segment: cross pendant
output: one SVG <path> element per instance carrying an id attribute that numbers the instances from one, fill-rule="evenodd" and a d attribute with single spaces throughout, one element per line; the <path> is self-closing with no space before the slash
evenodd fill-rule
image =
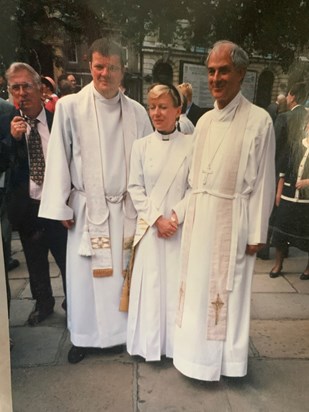
<path id="1" fill-rule="evenodd" d="M 213 172 L 210 165 L 209 164 L 206 171 L 204 170 L 202 171 L 203 175 L 203 184 L 206 184 L 207 182 L 208 176 L 211 174 L 213 174 Z"/>

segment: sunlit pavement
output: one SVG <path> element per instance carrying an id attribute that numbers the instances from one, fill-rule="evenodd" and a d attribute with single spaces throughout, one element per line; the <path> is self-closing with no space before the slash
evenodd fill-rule
<path id="1" fill-rule="evenodd" d="M 306 264 L 307 254 L 291 248 L 289 258 L 285 260 L 283 276 L 270 280 L 268 273 L 272 267 L 272 260 L 265 261 L 258 259 L 256 263 L 253 285 L 251 316 L 250 349 L 248 375 L 243 378 L 222 378 L 220 382 L 203 382 L 186 378 L 174 368 L 171 360 L 164 359 L 160 362 L 145 363 L 142 358 L 132 358 L 125 352 L 120 355 L 108 355 L 94 349 L 80 364 L 72 365 L 67 362 L 67 353 L 70 347 L 69 335 L 66 329 L 66 317 L 61 305 L 63 298 L 61 278 L 57 267 L 51 258 L 51 273 L 53 289 L 56 300 L 55 313 L 36 327 L 27 326 L 27 319 L 34 306 L 31 296 L 25 260 L 18 237 L 14 234 L 12 245 L 14 255 L 21 263 L 19 267 L 10 272 L 10 282 L 12 294 L 10 328 L 10 334 L 15 344 L 11 353 L 14 412 L 43 412 L 68 411 L 95 412 L 99 411 L 120 412 L 205 412 L 245 411 L 298 412 L 309 410 L 309 282 L 298 279 Z M 271 258 L 275 252 L 271 248 Z"/>

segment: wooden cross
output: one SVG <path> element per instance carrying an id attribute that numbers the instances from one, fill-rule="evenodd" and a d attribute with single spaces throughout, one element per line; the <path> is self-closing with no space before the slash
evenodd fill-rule
<path id="1" fill-rule="evenodd" d="M 221 310 L 222 306 L 224 306 L 224 303 L 220 298 L 219 294 L 217 294 L 217 300 L 210 303 L 214 306 L 215 312 L 215 325 L 219 324 L 218 323 L 219 318 L 219 314 Z"/>

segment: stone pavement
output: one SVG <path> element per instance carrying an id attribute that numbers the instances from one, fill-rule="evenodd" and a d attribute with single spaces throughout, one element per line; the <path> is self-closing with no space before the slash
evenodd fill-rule
<path id="1" fill-rule="evenodd" d="M 67 363 L 67 353 L 70 347 L 69 335 L 66 329 L 66 318 L 61 306 L 63 295 L 60 276 L 56 264 L 51 260 L 53 289 L 56 300 L 55 313 L 36 327 L 29 327 L 26 321 L 34 305 L 31 297 L 25 261 L 18 238 L 16 236 L 12 243 L 14 256 L 20 260 L 21 265 L 9 274 L 12 293 L 10 333 L 15 345 L 11 353 L 13 397 L 14 412 L 102 412 L 227 412 L 298 412 L 309 411 L 309 282 L 299 280 L 299 275 L 306 265 L 307 255 L 295 249 L 291 249 L 289 258 L 284 262 L 284 276 L 270 280 L 268 273 L 272 266 L 272 261 L 257 260 L 253 284 L 249 362 L 248 375 L 243 378 L 223 378 L 218 382 L 203 382 L 186 378 L 173 367 L 171 360 L 164 359 L 160 362 L 145 363 L 142 358 L 129 356 L 126 352 L 120 355 L 107 355 L 95 350 L 76 366 Z"/>

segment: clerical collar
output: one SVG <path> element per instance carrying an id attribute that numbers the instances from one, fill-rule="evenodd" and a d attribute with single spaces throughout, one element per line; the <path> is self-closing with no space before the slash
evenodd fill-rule
<path id="1" fill-rule="evenodd" d="M 97 91 L 93 83 L 93 92 L 96 99 L 108 105 L 114 105 L 118 103 L 120 99 L 120 95 L 118 90 L 118 93 L 113 97 L 108 99 L 104 97 L 101 93 Z"/>
<path id="2" fill-rule="evenodd" d="M 162 140 L 164 141 L 168 141 L 170 140 L 170 136 L 175 132 L 176 128 L 176 127 L 170 132 L 166 132 L 157 130 L 158 133 L 162 136 Z"/>

